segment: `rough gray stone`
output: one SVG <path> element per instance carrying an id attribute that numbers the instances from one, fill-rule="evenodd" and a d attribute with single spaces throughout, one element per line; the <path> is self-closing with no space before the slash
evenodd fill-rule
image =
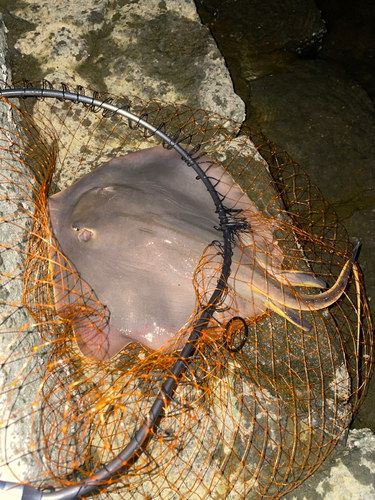
<path id="1" fill-rule="evenodd" d="M 41 418 L 42 404 L 53 405 L 53 398 L 58 399 L 60 395 L 57 387 L 49 399 L 43 399 L 40 394 L 41 385 L 48 389 L 48 380 L 46 380 L 48 349 L 41 337 L 39 329 L 24 303 L 25 285 L 24 281 L 26 261 L 29 251 L 29 235 L 33 222 L 35 191 L 35 181 L 27 165 L 32 164 L 31 149 L 27 151 L 29 157 L 25 158 L 20 138 L 24 136 L 24 129 L 19 125 L 20 114 L 10 105 L 0 100 L 0 388 L 0 479 L 9 481 L 22 480 L 29 481 L 41 474 L 41 469 L 46 470 L 46 457 L 40 453 L 44 423 Z M 4 84 L 11 82 L 11 71 L 7 63 L 7 50 L 4 25 L 0 14 L 0 65 Z M 66 458 L 63 454 L 59 453 L 58 461 L 62 467 Z M 80 445 L 74 437 L 69 445 L 77 449 Z M 68 380 L 66 372 L 61 376 L 62 366 L 57 377 L 63 380 Z M 11 103 L 20 106 L 19 101 L 15 100 Z M 50 369 L 49 377 L 54 378 Z"/>
<path id="2" fill-rule="evenodd" d="M 14 475 L 32 477 L 38 468 L 24 443 L 35 441 L 35 435 L 31 423 L 30 405 L 35 399 L 40 381 L 38 375 L 38 356 L 23 369 L 25 353 L 30 354 L 34 345 L 38 344 L 39 338 L 30 318 L 22 305 L 22 277 L 27 246 L 27 229 L 30 225 L 31 219 L 28 215 L 31 205 L 23 194 L 31 196 L 31 190 L 24 186 L 25 192 L 21 194 L 25 178 L 28 174 L 14 156 L 11 135 L 18 132 L 17 126 L 14 121 L 11 107 L 0 101 L 0 126 L 2 130 L 0 137 L 1 152 L 0 156 L 1 166 L 0 189 L 0 359 L 0 385 L 1 389 L 0 400 L 1 415 L 0 420 L 0 479 L 14 480 Z M 9 66 L 4 24 L 0 14 L 0 57 L 1 79 L 6 83 L 11 81 L 11 71 Z M 20 371 L 23 372 L 21 379 L 24 384 L 29 386 L 29 391 L 22 390 L 22 385 L 18 383 Z M 12 471 L 7 467 L 11 462 Z M 36 413 L 36 424 L 39 417 Z M 3 130 L 9 130 L 9 134 Z"/>
<path id="3" fill-rule="evenodd" d="M 208 29 L 200 23 L 193 0 L 176 0 L 167 2 L 156 0 L 141 0 L 137 2 L 108 1 L 68 2 L 58 7 L 53 0 L 41 0 L 36 3 L 19 2 L 13 6 L 7 6 L 12 14 L 12 21 L 17 26 L 28 26 L 16 42 L 14 48 L 25 63 L 22 76 L 75 83 L 116 94 L 135 95 L 148 99 L 153 98 L 176 103 L 183 102 L 193 107 L 207 109 L 241 122 L 246 114 L 243 102 L 234 92 L 230 76 L 223 59 Z"/>
<path id="4" fill-rule="evenodd" d="M 311 477 L 304 482 L 295 490 L 283 497 L 286 500 L 375 500 L 375 436 L 370 429 L 354 429 L 349 432 L 346 446 L 338 446 Z"/>

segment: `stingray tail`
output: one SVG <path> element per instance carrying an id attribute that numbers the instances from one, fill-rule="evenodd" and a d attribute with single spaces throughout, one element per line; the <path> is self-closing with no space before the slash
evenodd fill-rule
<path id="1" fill-rule="evenodd" d="M 329 290 L 317 295 L 305 295 L 299 294 L 298 297 L 300 300 L 299 308 L 303 310 L 316 310 L 328 307 L 337 301 L 343 293 L 347 285 L 349 277 L 353 267 L 353 265 L 357 258 L 360 246 L 360 242 L 358 242 L 355 247 L 349 259 L 344 266 L 336 282 Z"/>
<path id="2" fill-rule="evenodd" d="M 317 295 L 311 295 L 299 294 L 294 290 L 274 281 L 267 273 L 264 274 L 268 289 L 267 292 L 258 288 L 255 282 L 249 283 L 237 282 L 235 288 L 237 293 L 248 300 L 251 295 L 252 300 L 262 311 L 271 310 L 283 317 L 291 323 L 306 331 L 310 331 L 312 327 L 309 323 L 302 319 L 300 315 L 294 311 L 307 311 L 323 309 L 328 307 L 337 301 L 343 293 L 347 285 L 350 274 L 359 251 L 360 243 L 358 242 L 354 249 L 350 258 L 345 264 L 335 284 L 329 290 Z M 305 286 L 308 286 L 304 276 L 308 277 L 308 273 L 300 273 L 299 278 L 303 278 L 305 282 Z M 312 275 L 316 287 L 319 282 Z M 276 290 L 279 293 L 271 293 Z M 251 291 L 249 296 L 249 287 Z"/>
<path id="3" fill-rule="evenodd" d="M 312 328 L 311 324 L 306 321 L 299 315 L 291 309 L 288 308 L 281 304 L 278 304 L 269 299 L 268 298 L 267 303 L 269 309 L 275 312 L 282 317 L 284 317 L 286 320 L 305 331 L 309 332 Z"/>

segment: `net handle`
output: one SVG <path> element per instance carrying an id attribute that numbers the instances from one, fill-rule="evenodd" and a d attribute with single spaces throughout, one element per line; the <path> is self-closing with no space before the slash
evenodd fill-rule
<path id="1" fill-rule="evenodd" d="M 28 485 L 0 481 L 0 491 L 4 500 L 74 500 L 95 490 L 107 488 L 109 478 L 112 484 L 117 480 L 113 477 L 119 475 L 129 460 L 138 452 L 142 452 L 142 445 L 167 403 L 169 396 L 177 384 L 180 375 L 188 360 L 194 352 L 196 343 L 214 313 L 216 304 L 221 298 L 226 289 L 227 280 L 230 274 L 232 251 L 231 243 L 232 231 L 226 211 L 213 185 L 193 157 L 174 140 L 150 123 L 143 117 L 130 112 L 129 106 L 120 107 L 112 104 L 111 100 L 99 100 L 95 91 L 92 97 L 67 91 L 67 87 L 63 84 L 63 90 L 57 90 L 49 88 L 0 88 L 0 94 L 4 99 L 21 98 L 50 98 L 75 102 L 87 105 L 90 110 L 96 112 L 101 110 L 122 116 L 128 120 L 129 126 L 132 122 L 162 139 L 163 143 L 174 149 L 189 166 L 193 168 L 206 187 L 214 202 L 224 240 L 223 249 L 223 262 L 218 281 L 216 287 L 207 304 L 193 324 L 192 331 L 171 371 L 172 375 L 166 378 L 147 416 L 133 438 L 119 454 L 118 456 L 89 478 L 75 485 L 51 492 L 43 492 Z"/>

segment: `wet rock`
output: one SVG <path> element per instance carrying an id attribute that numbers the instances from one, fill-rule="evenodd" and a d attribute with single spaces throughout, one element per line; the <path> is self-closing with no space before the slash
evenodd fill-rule
<path id="1" fill-rule="evenodd" d="M 322 12 L 322 18 L 326 21 L 327 31 L 323 38 L 322 47 L 318 57 L 338 63 L 365 89 L 373 103 L 375 102 L 375 73 L 373 69 L 373 62 L 375 55 L 375 33 L 372 28 L 375 23 L 375 4 L 366 0 L 360 0 L 354 3 L 346 0 L 339 3 L 335 0 L 314 0 L 318 7 Z"/>
<path id="2" fill-rule="evenodd" d="M 259 0 L 227 0 L 220 2 L 212 2 L 208 0 L 197 0 L 198 11 L 204 23 L 209 26 L 227 62 L 238 93 L 245 99 L 248 94 L 247 82 L 265 75 L 282 70 L 296 60 L 299 54 L 313 51 L 319 49 L 323 35 L 326 30 L 325 24 L 313 0 L 302 1 L 298 0 L 288 0 L 281 2 L 270 2 Z"/>

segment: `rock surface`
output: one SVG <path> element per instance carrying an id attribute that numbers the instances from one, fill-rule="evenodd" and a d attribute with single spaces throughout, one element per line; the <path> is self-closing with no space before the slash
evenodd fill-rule
<path id="1" fill-rule="evenodd" d="M 28 477 L 32 477 L 36 470 L 34 458 L 24 444 L 31 441 L 34 435 L 30 407 L 36 398 L 40 381 L 38 374 L 40 356 L 36 355 L 25 367 L 24 353 L 32 350 L 39 340 L 38 334 L 31 324 L 31 319 L 23 307 L 21 299 L 23 286 L 22 279 L 27 241 L 25 228 L 30 227 L 31 218 L 26 215 L 31 206 L 25 195 L 31 195 L 31 189 L 22 193 L 26 172 L 21 163 L 16 161 L 11 151 L 10 135 L 1 131 L 0 140 L 1 183 L 0 188 L 0 316 L 1 320 L 0 333 L 0 465 L 0 479 L 14 481 L 17 474 L 21 478 L 27 473 Z M 11 81 L 11 70 L 9 65 L 4 25 L 0 14 L 0 56 L 1 78 L 5 83 Z M 17 129 L 10 106 L 0 102 L 0 127 L 17 133 Z M 20 376 L 21 371 L 25 388 L 14 399 L 9 394 L 13 385 Z M 11 462 L 13 475 L 5 463 L 6 457 L 11 457 L 7 463 Z M 9 222 L 1 222 L 3 218 Z M 25 328 L 20 332 L 20 326 Z M 18 203 L 21 195 L 22 202 Z"/>
<path id="2" fill-rule="evenodd" d="M 12 5 L 6 4 L 8 29 L 21 32 L 17 39 L 12 39 L 11 49 L 17 70 L 14 78 L 26 77 L 30 79 L 44 77 L 51 81 L 55 80 L 78 84 L 102 91 L 107 90 L 114 94 L 135 95 L 148 99 L 152 98 L 177 103 L 184 103 L 196 108 L 208 109 L 240 122 L 244 120 L 245 110 L 243 102 L 233 91 L 233 85 L 223 59 L 208 29 L 201 23 L 193 0 L 176 0 L 172 1 L 142 0 L 135 2 L 110 2 L 106 0 L 90 0 L 86 2 L 67 2 L 59 6 L 52 0 L 41 0 L 34 2 L 17 2 Z"/>
<path id="3" fill-rule="evenodd" d="M 208 0 L 196 0 L 198 11 L 205 24 L 210 27 L 227 62 L 237 91 L 246 100 L 250 96 L 248 82 L 287 67 L 302 53 L 306 53 L 319 47 L 326 27 L 318 9 L 313 0 L 286 0 L 282 2 L 271 2 L 260 0 L 228 0 L 220 2 L 212 2 Z"/>
<path id="4" fill-rule="evenodd" d="M 297 488 L 282 498 L 286 500 L 375 500 L 375 436 L 370 429 L 354 429 L 349 432 L 346 447 L 338 445 L 317 471 Z"/>

